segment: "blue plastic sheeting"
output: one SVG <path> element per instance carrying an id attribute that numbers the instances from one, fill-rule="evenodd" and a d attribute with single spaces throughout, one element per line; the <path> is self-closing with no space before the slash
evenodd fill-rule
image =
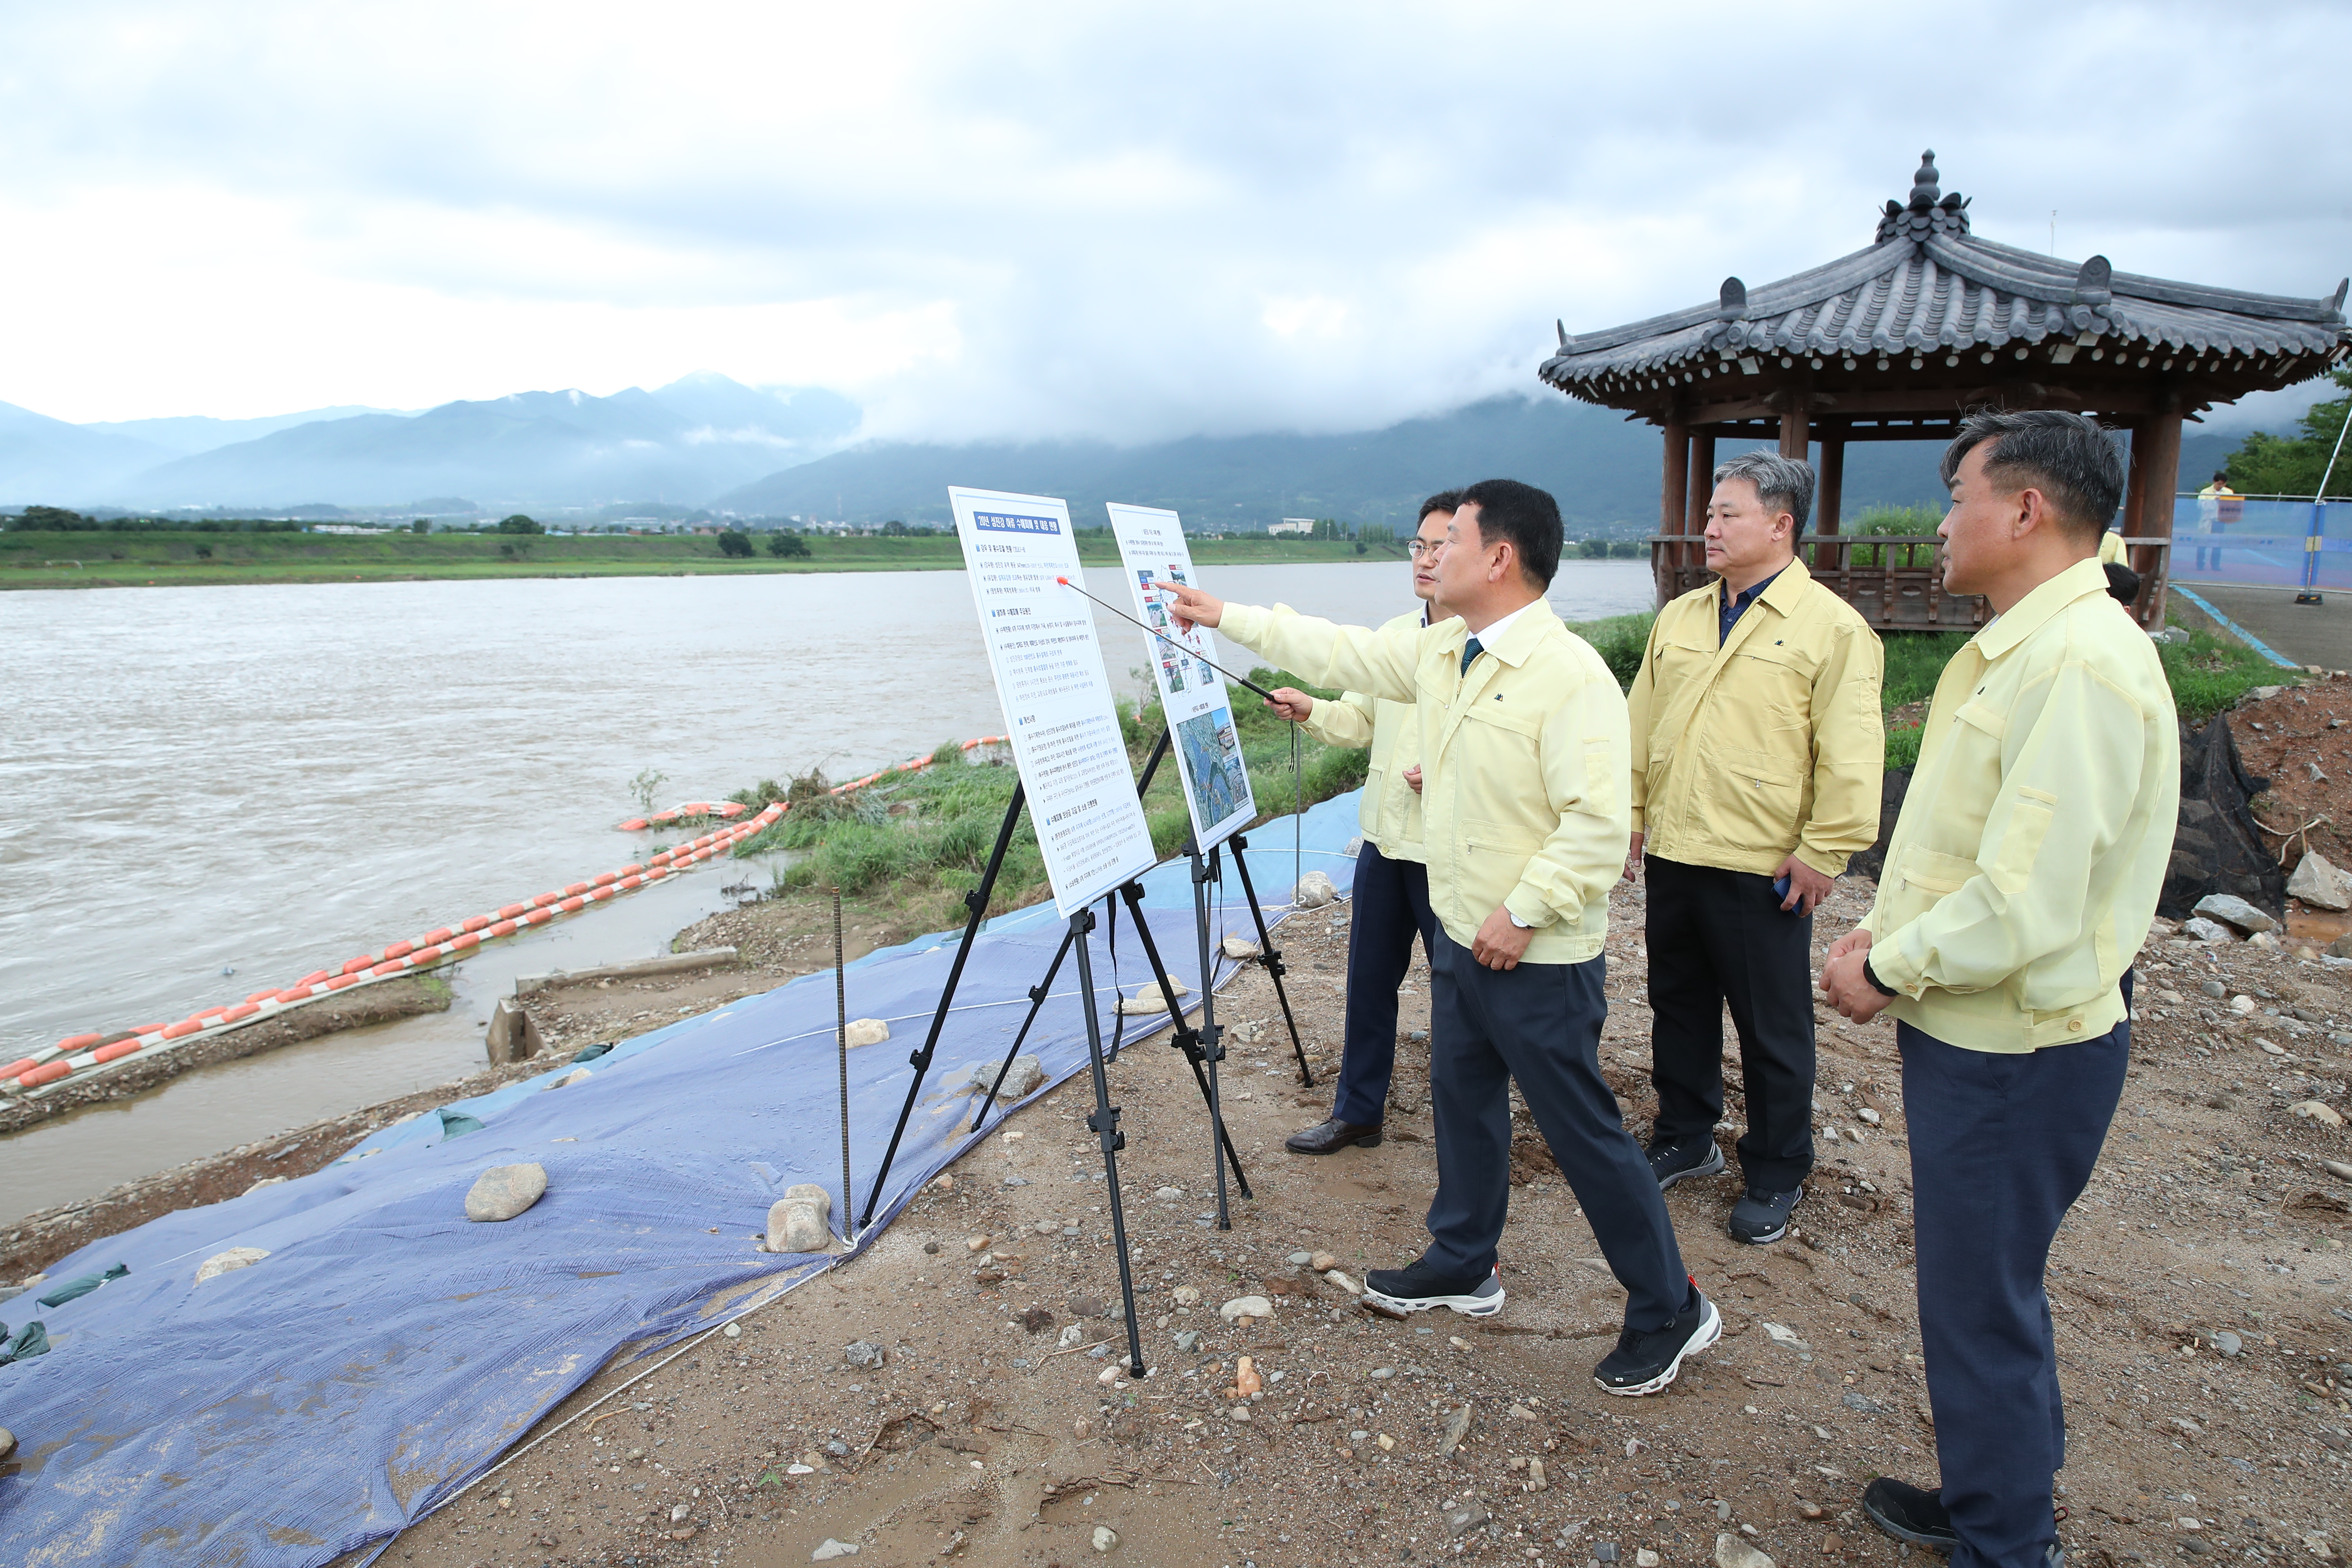
<path id="1" fill-rule="evenodd" d="M 584 1080 L 548 1092 L 571 1065 L 446 1109 L 482 1122 L 479 1131 L 430 1112 L 373 1136 L 328 1169 L 222 1204 L 175 1213 L 60 1260 L 48 1272 L 59 1279 L 127 1262 L 130 1274 L 45 1313 L 52 1352 L 0 1369 L 0 1415 L 19 1438 L 21 1474 L 0 1478 L 0 1562 L 26 1564 L 320 1564 L 391 1536 L 477 1477 L 552 1407 L 614 1359 L 633 1360 L 763 1304 L 839 1259 L 761 1251 L 767 1207 L 795 1182 L 825 1184 L 843 1222 L 834 985 L 826 971 L 628 1042 L 590 1065 Z M 867 1241 L 922 1184 L 970 1147 L 972 1099 L 956 1081 L 1001 1059 L 1066 929 L 1048 910 L 1001 918 L 979 937 Z M 850 1014 L 890 1020 L 892 1041 L 849 1056 L 854 1178 L 878 1167 L 955 949 L 949 936 L 870 953 L 852 968 Z M 1084 1068 L 1087 1054 L 1075 960 L 1066 963 L 1023 1051 L 1042 1058 L 1049 1087 Z M 1152 930 L 1171 975 L 1200 984 L 1188 868 L 1180 862 L 1146 879 Z M 523 1161 L 547 1168 L 548 1194 L 528 1213 L 500 1225 L 467 1222 L 463 1198 L 484 1168 Z M 1303 826 L 1313 868 L 1348 887 L 1357 802 L 1352 795 L 1311 808 Z M 1250 851 L 1270 920 L 1286 911 L 1292 879 L 1286 820 Z M 1112 1026 L 1110 932 L 1098 922 L 1090 946 L 1103 1026 Z M 1116 979 L 1129 988 L 1150 978 L 1131 922 L 1121 914 Z M 267 1258 L 194 1286 L 199 1264 L 229 1247 L 261 1248 Z M 1218 926 L 1247 932 L 1250 919 L 1230 874 Z M 1164 1016 L 1127 1021 L 1128 1044 L 1166 1027 Z"/>

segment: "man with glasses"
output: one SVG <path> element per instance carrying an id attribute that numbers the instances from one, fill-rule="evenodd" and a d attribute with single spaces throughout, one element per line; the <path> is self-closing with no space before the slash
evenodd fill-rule
<path id="1" fill-rule="evenodd" d="M 1325 1155 L 1353 1146 L 1379 1145 L 1394 1064 L 1400 986 L 1409 971 L 1416 934 L 1426 954 L 1433 954 L 1436 923 L 1430 902 L 1423 845 L 1419 768 L 1412 705 L 1346 691 L 1338 700 L 1318 700 L 1295 689 L 1280 687 L 1267 705 L 1328 745 L 1370 748 L 1370 764 L 1360 804 L 1361 843 L 1354 871 L 1342 1057 L 1329 1119 L 1289 1136 L 1285 1147 L 1300 1154 Z M 1436 566 L 1458 497 L 1445 490 L 1423 501 L 1416 535 L 1407 546 L 1412 561 L 1412 590 L 1424 607 L 1394 618 L 1381 629 L 1416 630 L 1449 617 L 1436 601 Z"/>

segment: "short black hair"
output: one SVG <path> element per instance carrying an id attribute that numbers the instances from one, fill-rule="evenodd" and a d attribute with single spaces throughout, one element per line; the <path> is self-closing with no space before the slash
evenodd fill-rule
<path id="1" fill-rule="evenodd" d="M 1459 490 L 1448 489 L 1434 493 L 1421 502 L 1416 520 L 1416 527 L 1433 513 L 1441 512 L 1450 514 L 1457 510 L 1462 498 Z"/>
<path id="2" fill-rule="evenodd" d="M 1508 540 L 1516 550 L 1522 572 L 1540 588 L 1548 588 L 1557 571 L 1562 549 L 1563 524 L 1556 500 L 1549 491 L 1515 480 L 1498 479 L 1477 481 L 1456 493 L 1456 510 L 1475 504 L 1478 509 L 1477 525 L 1482 541 Z"/>
<path id="3" fill-rule="evenodd" d="M 2136 572 L 2121 562 L 2110 562 L 2104 564 L 2109 595 L 2126 607 L 2134 606 L 2140 592 L 2141 579 Z"/>
<path id="4" fill-rule="evenodd" d="M 1940 472 L 1948 489 L 1967 454 L 1979 445 L 1990 444 L 1984 468 L 1989 479 L 2040 489 L 2077 542 L 2095 543 L 2118 511 L 2125 488 L 2125 469 L 2115 442 L 2096 422 L 2082 415 L 2048 409 L 2011 412 L 1981 410 L 1969 414 L 1943 455 Z"/>

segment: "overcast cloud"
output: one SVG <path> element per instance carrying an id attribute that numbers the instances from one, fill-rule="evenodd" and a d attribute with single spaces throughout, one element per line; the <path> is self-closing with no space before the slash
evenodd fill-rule
<path id="1" fill-rule="evenodd" d="M 753 384 L 824 384 L 866 403 L 869 434 L 943 438 L 1354 429 L 1531 384 L 1558 317 L 1584 331 L 1710 299 L 1727 271 L 1759 283 L 1860 247 L 1928 145 L 1985 236 L 2028 247 L 2105 253 L 2118 268 L 2311 297 L 2352 269 L 2352 187 L 2339 113 L 2352 12 L 2339 5 L 1595 6 L 1580 5 L 1030 6 L 177 4 L 0 10 L 0 398 L 78 422 L 189 413 L 250 416 L 331 403 L 404 406 L 567 385 L 602 394 L 709 367 Z"/>

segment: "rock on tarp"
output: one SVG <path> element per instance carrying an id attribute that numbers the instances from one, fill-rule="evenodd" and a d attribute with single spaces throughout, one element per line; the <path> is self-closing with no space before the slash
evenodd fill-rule
<path id="1" fill-rule="evenodd" d="M 16 1473 L 0 1478 L 0 1561 L 54 1568 L 173 1568 L 194 1562 L 312 1568 L 383 1542 L 478 1475 L 608 1362 L 629 1363 L 741 1312 L 833 1265 L 836 1257 L 767 1253 L 759 1245 L 770 1205 L 804 1180 L 838 1194 L 840 1133 L 833 975 L 822 972 L 627 1042 L 583 1069 L 568 1064 L 446 1109 L 481 1126 L 453 1142 L 451 1119 L 428 1114 L 378 1132 L 328 1168 L 225 1202 L 168 1215 L 51 1265 L 62 1279 L 124 1261 L 130 1273 L 43 1316 L 52 1351 L 0 1370 L 6 1424 L 22 1444 Z M 976 945 L 866 1243 L 919 1185 L 971 1145 L 965 1068 L 1002 1058 L 1066 929 L 1049 904 L 992 921 Z M 869 953 L 851 970 L 852 1000 L 860 1012 L 926 1029 L 955 950 L 950 935 Z M 850 1055 L 853 1167 L 862 1183 L 877 1169 L 912 1073 L 903 1052 L 866 1050 Z M 1087 1056 L 1075 964 L 1065 964 L 1027 1044 L 1055 1084 L 1081 1070 Z M 1188 867 L 1179 862 L 1144 879 L 1154 934 L 1171 971 L 1198 987 Z M 542 1164 L 547 1194 L 516 1222 L 469 1223 L 463 1200 L 485 1166 Z M 1310 809 L 1303 825 L 1309 863 L 1347 886 L 1357 806 L 1352 794 Z M 1292 881 L 1286 823 L 1271 828 L 1252 866 L 1276 917 Z M 1091 950 L 1106 1026 L 1113 987 L 1146 977 L 1130 931 L 1115 967 L 1100 924 Z M 267 1262 L 194 1284 L 200 1262 L 239 1246 L 268 1252 Z M 1234 879 L 1214 937 L 1249 925 Z M 1130 1021 L 1130 1043 L 1166 1027 L 1165 1015 Z M 573 1071 L 584 1079 L 555 1095 L 544 1084 Z"/>

